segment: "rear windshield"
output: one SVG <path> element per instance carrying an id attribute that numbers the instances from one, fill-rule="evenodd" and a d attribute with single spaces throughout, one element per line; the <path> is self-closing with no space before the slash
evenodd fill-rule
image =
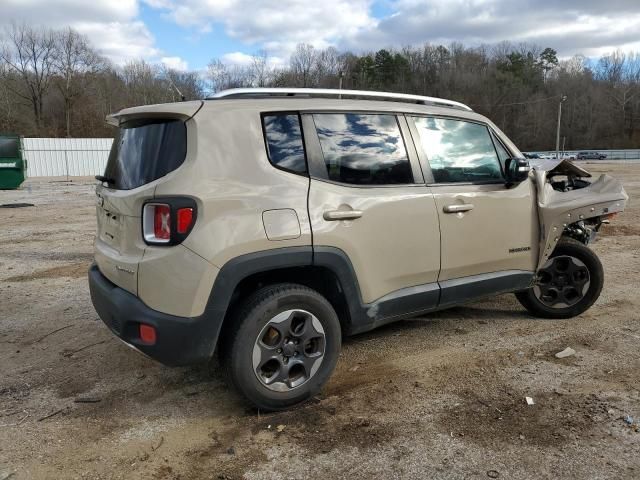
<path id="1" fill-rule="evenodd" d="M 18 138 L 0 138 L 0 158 L 19 158 L 19 152 L 20 142 Z"/>
<path id="2" fill-rule="evenodd" d="M 108 179 L 110 188 L 126 190 L 135 188 L 151 182 L 167 174 L 176 169 L 184 162 L 186 155 L 186 124 L 179 120 L 148 121 L 129 122 L 121 125 L 118 135 L 114 140 L 107 164 L 104 176 Z"/>

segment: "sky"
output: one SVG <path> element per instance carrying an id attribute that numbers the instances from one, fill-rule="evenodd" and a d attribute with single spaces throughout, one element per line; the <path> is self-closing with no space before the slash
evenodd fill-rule
<path id="1" fill-rule="evenodd" d="M 456 41 L 470 46 L 495 43 L 506 40 L 517 43 L 526 42 L 556 49 L 561 57 L 569 57 L 575 54 L 596 57 L 617 49 L 640 51 L 640 0 L 268 0 L 0 0 L 0 27 L 13 21 L 58 28 L 70 26 L 87 36 L 99 51 L 118 65 L 140 58 L 181 70 L 202 70 L 214 57 L 230 64 L 249 63 L 251 55 L 261 50 L 266 51 L 273 65 L 285 64 L 297 43 L 307 43 L 319 48 L 332 47 L 359 52 L 427 43 L 446 44 Z"/>

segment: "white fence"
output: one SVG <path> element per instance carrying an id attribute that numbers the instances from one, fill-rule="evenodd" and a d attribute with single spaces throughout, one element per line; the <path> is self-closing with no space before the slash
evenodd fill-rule
<path id="1" fill-rule="evenodd" d="M 109 138 L 22 138 L 23 157 L 27 160 L 27 176 L 31 177 L 52 176 L 94 176 L 103 173 L 105 168 L 113 139 Z"/>

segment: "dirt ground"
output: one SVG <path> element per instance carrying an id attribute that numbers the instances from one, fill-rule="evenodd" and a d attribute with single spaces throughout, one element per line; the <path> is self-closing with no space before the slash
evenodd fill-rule
<path id="1" fill-rule="evenodd" d="M 86 277 L 95 229 L 93 183 L 88 179 L 72 181 L 30 180 L 17 192 L 0 192 L 0 203 L 30 202 L 36 206 L 0 211 L 0 480 L 33 478 L 156 479 L 427 478 L 475 479 L 490 478 L 640 478 L 640 348 L 640 205 L 640 165 L 587 165 L 592 172 L 608 171 L 622 179 L 632 199 L 628 210 L 606 227 L 593 247 L 604 263 L 607 283 L 597 304 L 579 318 L 562 321 L 539 320 L 528 316 L 510 294 L 397 324 L 345 340 L 338 367 L 326 389 L 310 403 L 287 413 L 263 414 L 247 406 L 213 367 L 168 369 L 136 353 L 117 340 L 99 320 L 91 304 Z M 553 354 L 569 346 L 578 352 L 570 358 L 558 359 Z M 627 414 L 635 418 L 631 426 L 624 421 Z M 536 405 L 528 406 L 524 397 L 532 397 Z"/>

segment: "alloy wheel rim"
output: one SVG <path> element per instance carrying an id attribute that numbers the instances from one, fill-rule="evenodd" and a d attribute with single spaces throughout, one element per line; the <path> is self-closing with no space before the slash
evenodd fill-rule
<path id="1" fill-rule="evenodd" d="M 303 385 L 316 374 L 324 358 L 326 343 L 326 337 L 324 329 L 316 316 L 310 312 L 302 309 L 291 309 L 279 313 L 269 320 L 260 332 L 255 341 L 252 356 L 253 369 L 256 376 L 263 386 L 273 391 L 284 392 L 297 388 Z"/>
<path id="2" fill-rule="evenodd" d="M 585 297 L 590 285 L 590 273 L 584 262 L 577 258 L 566 255 L 561 255 L 548 260 L 538 272 L 534 292 L 537 299 L 546 306 L 553 308 L 567 308 L 576 304 Z"/>

